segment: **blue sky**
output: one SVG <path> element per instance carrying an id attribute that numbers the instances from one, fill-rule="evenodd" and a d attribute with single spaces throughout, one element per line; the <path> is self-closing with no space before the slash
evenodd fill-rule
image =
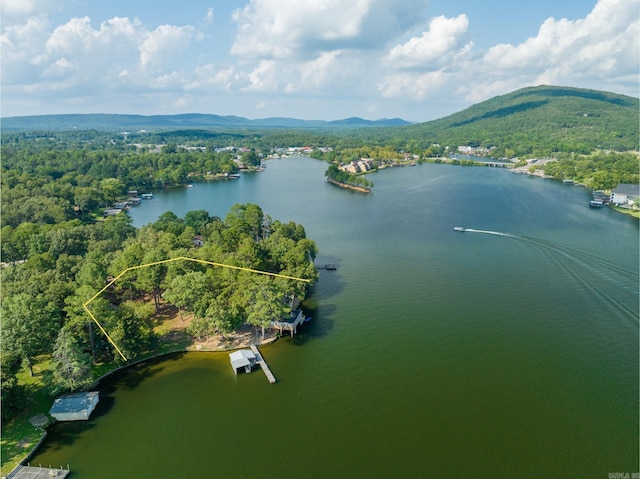
<path id="1" fill-rule="evenodd" d="M 262 118 L 275 116 L 332 120 L 355 116 L 371 119 L 398 117 L 413 121 L 428 121 L 454 113 L 475 103 L 531 85 L 561 85 L 610 91 L 638 97 L 639 91 L 640 6 L 636 0 L 542 0 L 519 2 L 509 0 L 191 0 L 181 2 L 157 0 L 3 0 L 0 6 L 1 32 L 1 116 L 71 113 L 173 114 L 194 112 Z"/>

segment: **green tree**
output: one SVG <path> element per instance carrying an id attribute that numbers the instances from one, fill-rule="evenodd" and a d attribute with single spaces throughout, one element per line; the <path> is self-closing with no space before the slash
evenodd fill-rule
<path id="1" fill-rule="evenodd" d="M 242 161 L 245 165 L 252 166 L 259 166 L 261 161 L 259 157 L 254 150 L 247 152 L 242 155 Z"/>
<path id="2" fill-rule="evenodd" d="M 207 224 L 214 220 L 213 219 L 206 210 L 202 209 L 198 210 L 189 211 L 185 214 L 184 221 L 185 226 L 191 227 L 195 230 L 196 234 L 202 234 Z"/>
<path id="3" fill-rule="evenodd" d="M 26 391 L 24 386 L 20 384 L 16 376 L 20 368 L 21 362 L 19 357 L 15 355 L 2 352 L 0 359 L 0 388 L 1 392 L 0 401 L 3 422 L 7 422 L 23 409 L 26 402 Z"/>
<path id="4" fill-rule="evenodd" d="M 610 171 L 601 170 L 596 172 L 592 174 L 591 179 L 591 188 L 598 190 L 609 190 L 613 189 L 618 185 L 619 181 L 617 175 L 616 175 Z"/>
<path id="5" fill-rule="evenodd" d="M 91 360 L 89 355 L 83 352 L 77 340 L 69 329 L 63 327 L 60 331 L 57 337 L 52 355 L 53 361 L 53 383 L 56 392 L 65 391 L 75 391 L 89 386 L 93 380 L 91 373 Z"/>
<path id="6" fill-rule="evenodd" d="M 169 259 L 164 251 L 157 249 L 152 249 L 145 254 L 141 263 L 149 265 L 137 271 L 137 287 L 144 291 L 152 293 L 156 312 L 159 312 L 161 293 L 161 286 L 165 278 L 167 271 L 167 267 L 165 263 L 157 264 L 153 264 Z"/>
<path id="7" fill-rule="evenodd" d="M 151 327 L 141 318 L 137 315 L 135 310 L 129 305 L 125 303 L 113 309 L 106 319 L 109 327 L 109 335 L 127 359 L 134 359 L 148 346 L 153 335 Z M 114 355 L 116 362 L 121 362 L 122 358 L 118 355 Z"/>
<path id="8" fill-rule="evenodd" d="M 285 292 L 278 283 L 269 277 L 260 275 L 253 278 L 251 283 L 245 291 L 246 309 L 248 323 L 261 328 L 263 339 L 265 330 L 271 321 L 278 320 L 289 311 L 284 301 L 285 297 Z"/>
<path id="9" fill-rule="evenodd" d="M 106 203 L 109 204 L 116 202 L 125 192 L 125 186 L 121 179 L 115 178 L 104 178 L 100 183 L 100 189 L 104 198 Z"/>
<path id="10" fill-rule="evenodd" d="M 61 320 L 59 310 L 42 293 L 34 297 L 27 293 L 19 293 L 2 299 L 1 307 L 2 319 L 2 327 L 0 333 L 0 343 L 2 351 L 20 357 L 28 368 L 31 376 L 33 376 L 32 359 L 36 355 L 44 353 L 50 353 L 53 341 L 59 329 Z"/>
<path id="11" fill-rule="evenodd" d="M 193 312 L 196 316 L 202 318 L 206 316 L 206 312 L 210 303 L 213 299 L 212 285 L 206 274 L 198 271 L 194 271 L 174 278 L 164 294 L 165 299 L 179 308 L 184 310 Z"/>

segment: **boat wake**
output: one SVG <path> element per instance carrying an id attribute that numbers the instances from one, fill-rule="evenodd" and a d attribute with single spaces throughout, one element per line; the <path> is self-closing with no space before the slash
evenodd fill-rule
<path id="1" fill-rule="evenodd" d="M 563 244 L 537 238 L 495 231 L 456 227 L 457 231 L 485 234 L 513 238 L 535 247 L 552 260 L 562 272 L 572 278 L 575 283 L 595 296 L 600 298 L 606 303 L 630 319 L 630 323 L 637 326 L 639 317 L 638 288 L 640 277 L 636 271 L 601 258 L 594 254 Z"/>
<path id="2" fill-rule="evenodd" d="M 477 233 L 493 235 L 500 236 L 518 238 L 518 236 L 513 234 L 501 232 L 485 230 L 481 230 L 475 229 L 465 228 L 464 231 L 466 232 Z"/>

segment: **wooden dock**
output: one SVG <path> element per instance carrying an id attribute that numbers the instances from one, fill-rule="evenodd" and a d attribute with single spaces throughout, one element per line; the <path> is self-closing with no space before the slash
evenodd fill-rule
<path id="1" fill-rule="evenodd" d="M 251 345 L 250 347 L 252 351 L 256 357 L 256 361 L 261 367 L 270 383 L 272 384 L 276 382 L 276 378 L 270 370 L 266 362 L 262 356 L 258 349 L 255 345 Z"/>
<path id="2" fill-rule="evenodd" d="M 47 479 L 56 478 L 60 479 L 65 478 L 70 474 L 70 470 L 61 468 L 59 469 L 25 466 L 21 465 L 14 469 L 8 477 L 12 479 Z"/>

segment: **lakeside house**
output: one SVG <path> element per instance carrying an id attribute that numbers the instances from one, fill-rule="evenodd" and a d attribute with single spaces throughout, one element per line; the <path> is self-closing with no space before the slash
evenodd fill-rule
<path id="1" fill-rule="evenodd" d="M 636 184 L 621 184 L 611 192 L 610 203 L 625 208 L 633 208 L 635 203 L 640 197 L 640 185 Z"/>
<path id="2" fill-rule="evenodd" d="M 204 244 L 204 237 L 201 235 L 197 235 L 192 238 L 192 243 L 194 247 L 202 247 Z"/>
<path id="3" fill-rule="evenodd" d="M 292 337 L 294 336 L 297 331 L 297 326 L 305 321 L 305 317 L 302 310 L 292 310 L 286 315 L 276 320 L 274 320 L 269 323 L 269 328 L 277 329 L 280 333 L 282 335 L 285 330 L 289 331 Z"/>

